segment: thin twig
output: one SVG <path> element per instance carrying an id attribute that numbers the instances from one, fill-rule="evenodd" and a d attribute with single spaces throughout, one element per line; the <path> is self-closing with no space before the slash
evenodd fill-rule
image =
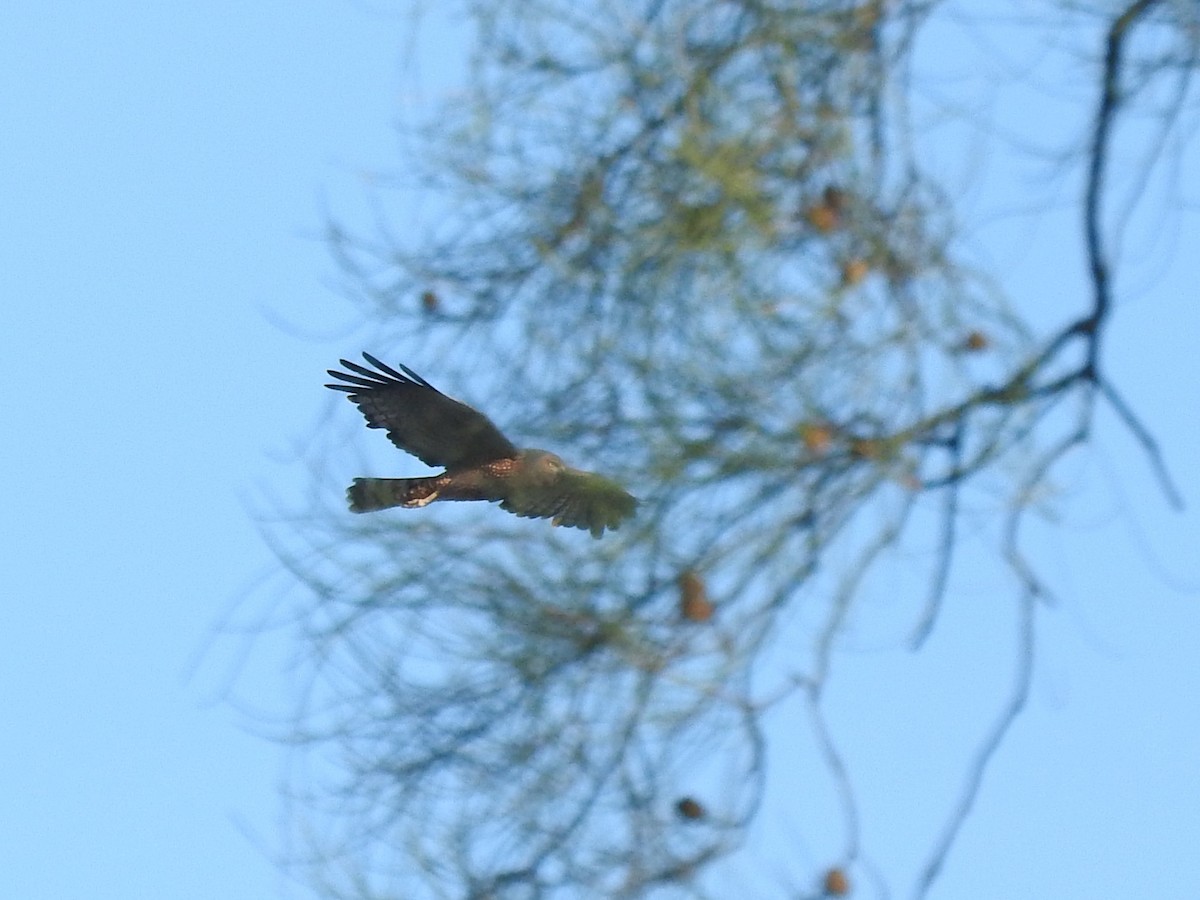
<path id="1" fill-rule="evenodd" d="M 831 735 L 821 707 L 820 691 L 810 683 L 807 697 L 812 729 L 827 768 L 833 779 L 842 807 L 846 830 L 846 841 L 845 858 L 851 861 L 859 855 L 860 829 L 858 807 L 851 781 L 844 762 Z"/>
<path id="2" fill-rule="evenodd" d="M 921 648 L 929 636 L 936 621 L 947 589 L 951 566 L 954 555 L 959 509 L 959 484 L 956 480 L 945 487 L 947 492 L 943 514 L 943 530 L 934 582 L 921 619 L 910 638 L 910 649 L 915 652 Z M 960 468 L 962 460 L 961 431 L 963 426 L 960 421 L 950 444 L 952 456 L 951 471 Z"/>
<path id="3" fill-rule="evenodd" d="M 1093 133 L 1085 194 L 1084 225 L 1087 252 L 1094 290 L 1093 313 L 1089 324 L 1093 332 L 1097 332 L 1111 311 L 1111 294 L 1108 262 L 1103 244 L 1101 219 L 1105 177 L 1107 173 L 1108 155 L 1116 113 L 1121 101 L 1119 81 L 1125 41 L 1133 25 L 1161 0 L 1135 0 L 1113 23 L 1107 35 L 1101 96 Z M 1098 360 L 1099 342 L 1093 338 L 1089 347 L 1088 366 L 1095 373 Z"/>
<path id="4" fill-rule="evenodd" d="M 914 896 L 918 900 L 923 897 L 939 874 L 953 844 L 979 795 L 982 781 L 993 757 L 1002 743 L 1012 725 L 1026 705 L 1033 670 L 1036 596 L 1032 591 L 1022 593 L 1019 607 L 1018 626 L 1019 651 L 1012 692 L 994 725 L 982 744 L 970 769 L 959 801 L 947 825 L 918 881 Z"/>
<path id="5" fill-rule="evenodd" d="M 1143 448 L 1150 461 L 1171 506 L 1178 511 L 1182 511 L 1185 505 L 1183 499 L 1168 470 L 1159 444 L 1137 417 L 1112 385 L 1106 379 L 1096 382 L 1101 392 Z"/>

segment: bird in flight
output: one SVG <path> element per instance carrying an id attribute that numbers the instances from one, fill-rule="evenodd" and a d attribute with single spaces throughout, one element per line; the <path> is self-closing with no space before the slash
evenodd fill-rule
<path id="1" fill-rule="evenodd" d="M 638 501 L 616 483 L 600 475 L 568 467 L 557 455 L 541 449 L 519 449 L 482 413 L 443 394 L 403 364 L 398 371 L 364 352 L 363 357 L 373 369 L 345 359 L 339 361 L 349 372 L 328 369 L 328 374 L 342 383 L 325 384 L 327 388 L 345 392 L 364 414 L 369 428 L 385 429 L 393 444 L 431 466 L 445 468 L 441 474 L 411 478 L 355 478 L 347 493 L 351 512 L 362 513 L 393 507 L 417 508 L 440 500 L 486 500 L 500 503 L 501 508 L 522 517 L 551 518 L 554 525 L 584 529 L 597 538 L 634 514 Z"/>

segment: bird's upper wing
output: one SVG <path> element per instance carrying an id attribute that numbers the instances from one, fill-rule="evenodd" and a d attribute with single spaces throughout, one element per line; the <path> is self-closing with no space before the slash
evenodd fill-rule
<path id="1" fill-rule="evenodd" d="M 485 415 L 441 393 L 413 371 L 402 365 L 397 371 L 364 352 L 363 357 L 376 371 L 344 359 L 339 362 L 353 374 L 328 369 L 330 376 L 347 383 L 326 384 L 328 388 L 346 392 L 363 413 L 369 427 L 386 429 L 389 438 L 398 447 L 412 454 L 430 466 L 454 467 L 477 465 L 498 459 L 516 457 L 519 451 Z"/>
<path id="2" fill-rule="evenodd" d="M 618 484 L 600 475 L 574 469 L 566 469 L 551 483 L 526 488 L 512 493 L 501 503 L 501 507 L 520 516 L 538 518 L 552 518 L 555 525 L 589 530 L 594 537 L 600 537 L 606 528 L 614 530 L 635 512 L 638 501 Z"/>

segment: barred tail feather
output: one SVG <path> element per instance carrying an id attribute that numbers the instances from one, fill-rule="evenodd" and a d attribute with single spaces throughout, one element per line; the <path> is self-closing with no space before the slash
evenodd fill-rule
<path id="1" fill-rule="evenodd" d="M 437 498 L 439 476 L 397 479 L 387 478 L 356 478 L 347 490 L 350 512 L 363 513 L 399 506 L 406 507 L 421 507 Z"/>

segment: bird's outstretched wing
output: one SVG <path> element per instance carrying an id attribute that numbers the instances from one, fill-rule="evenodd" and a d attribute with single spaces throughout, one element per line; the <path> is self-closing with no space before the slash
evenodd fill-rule
<path id="1" fill-rule="evenodd" d="M 328 388 L 346 392 L 363 413 L 370 428 L 386 429 L 389 438 L 397 447 L 412 454 L 428 465 L 450 468 L 479 465 L 493 460 L 516 457 L 520 452 L 484 414 L 441 393 L 413 371 L 402 365 L 399 372 L 364 352 L 363 357 L 376 371 L 345 359 L 339 361 L 350 373 L 328 370 L 332 377 L 346 383 L 325 384 Z"/>
<path id="2" fill-rule="evenodd" d="M 555 525 L 589 530 L 594 537 L 600 537 L 606 528 L 616 530 L 623 521 L 635 512 L 638 501 L 616 483 L 600 475 L 575 469 L 566 469 L 551 483 L 527 487 L 511 494 L 500 504 L 502 508 L 519 516 L 537 518 L 552 518 Z"/>

